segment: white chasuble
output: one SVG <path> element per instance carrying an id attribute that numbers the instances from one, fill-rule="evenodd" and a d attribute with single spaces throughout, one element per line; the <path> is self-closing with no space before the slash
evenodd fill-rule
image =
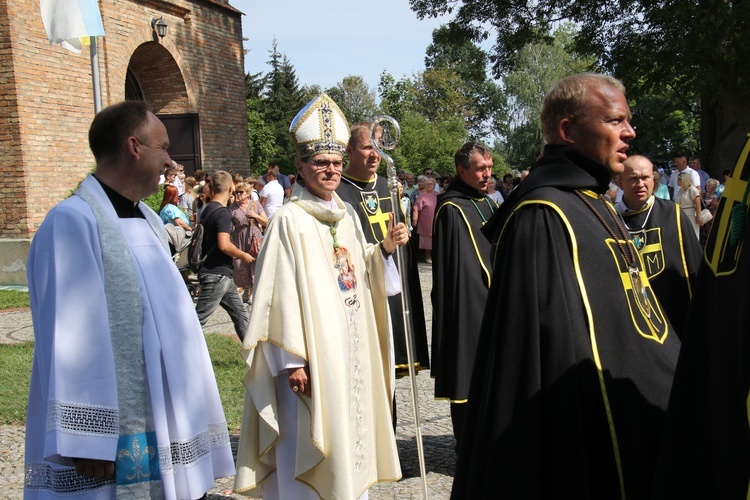
<path id="1" fill-rule="evenodd" d="M 263 248 L 256 267 L 256 286 L 250 323 L 242 351 L 248 365 L 245 377 L 246 396 L 237 465 L 236 490 L 252 496 L 261 496 L 263 484 L 277 467 L 293 468 L 295 480 L 305 484 L 322 498 L 357 499 L 374 483 L 398 480 L 401 476 L 391 418 L 392 385 L 390 375 L 394 371 L 389 353 L 390 341 L 381 250 L 379 246 L 367 245 L 355 212 L 333 193 L 338 209 L 331 211 L 305 190 L 298 190 L 298 197 L 277 212 L 267 230 Z M 273 371 L 261 346 L 266 342 L 304 359 L 309 369 L 312 398 L 296 395 L 297 447 L 291 460 L 284 460 L 276 454 L 280 418 Z"/>

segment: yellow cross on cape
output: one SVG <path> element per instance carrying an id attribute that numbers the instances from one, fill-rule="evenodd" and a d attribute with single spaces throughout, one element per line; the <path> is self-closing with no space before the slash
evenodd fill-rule
<path id="1" fill-rule="evenodd" d="M 715 276 L 732 274 L 736 269 L 743 243 L 741 242 L 734 248 L 729 243 L 729 233 L 731 225 L 731 215 L 733 207 L 742 202 L 742 198 L 746 189 L 750 170 L 750 138 L 749 138 L 735 166 L 726 182 L 726 186 L 722 194 L 717 212 L 718 216 L 713 225 L 705 249 L 704 258 Z"/>

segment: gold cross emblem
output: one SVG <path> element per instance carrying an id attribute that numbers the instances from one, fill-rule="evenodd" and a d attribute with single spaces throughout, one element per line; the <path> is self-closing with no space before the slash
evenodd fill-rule
<path id="1" fill-rule="evenodd" d="M 732 209 L 736 204 L 741 203 L 747 184 L 750 173 L 750 138 L 746 144 L 735 166 L 726 182 L 725 188 L 722 194 L 717 212 L 718 216 L 714 223 L 706 245 L 704 258 L 715 276 L 732 274 L 736 269 L 743 243 L 741 242 L 734 248 L 729 243 L 729 233 L 731 225 L 731 215 Z"/>

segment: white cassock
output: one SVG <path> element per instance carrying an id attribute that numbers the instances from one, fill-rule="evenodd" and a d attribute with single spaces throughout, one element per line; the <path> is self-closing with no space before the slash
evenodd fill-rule
<path id="1" fill-rule="evenodd" d="M 290 498 L 288 487 L 292 486 L 294 497 L 357 499 L 377 482 L 397 481 L 401 476 L 391 417 L 393 363 L 390 354 L 390 338 L 382 255 L 379 246 L 367 244 L 355 211 L 334 193 L 335 209 L 331 210 L 303 188 L 276 213 L 267 230 L 257 265 L 254 304 L 242 353 L 248 365 L 245 377 L 246 397 L 237 463 L 236 491 L 253 496 Z M 274 361 L 274 352 L 284 352 L 286 361 L 298 356 L 309 368 L 312 398 L 292 393 L 283 369 L 285 361 Z M 334 240 L 340 246 L 338 255 L 334 250 Z"/>
<path id="2" fill-rule="evenodd" d="M 214 478 L 233 475 L 234 467 L 225 418 L 203 334 L 191 299 L 181 277 L 164 246 L 166 235 L 159 217 L 141 202 L 140 207 L 147 219 L 119 219 L 100 184 L 90 176 L 81 184 L 81 190 L 98 203 L 99 214 L 105 214 L 118 238 L 104 238 L 94 207 L 78 196 L 72 196 L 52 209 L 36 234 L 29 253 L 28 276 L 34 331 L 36 339 L 27 420 L 25 499 L 69 498 L 110 499 L 122 494 L 124 483 L 137 489 L 147 483 L 148 497 L 197 500 L 214 485 Z M 106 261 L 101 248 L 109 249 L 120 237 L 133 256 L 125 263 L 134 287 L 124 282 L 119 288 L 134 295 L 136 308 L 117 312 L 118 296 L 106 298 Z M 125 344 L 140 343 L 145 377 L 118 381 L 118 365 L 133 365 L 139 356 L 118 356 L 120 339 L 109 331 L 113 315 L 143 319 L 133 327 L 143 335 L 125 340 Z M 74 473 L 74 463 L 68 456 L 115 461 L 117 481 L 87 479 Z M 146 433 L 123 436 L 121 426 L 126 414 L 128 419 L 142 420 Z M 122 404 L 140 391 L 147 403 Z"/>

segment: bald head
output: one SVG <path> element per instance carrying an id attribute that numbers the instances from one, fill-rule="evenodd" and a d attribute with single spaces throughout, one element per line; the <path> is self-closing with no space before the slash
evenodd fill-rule
<path id="1" fill-rule="evenodd" d="M 646 203 L 653 192 L 654 187 L 653 170 L 653 163 L 647 158 L 640 155 L 633 155 L 623 162 L 624 170 L 620 175 L 621 187 L 623 191 L 623 201 L 628 208 L 632 210 L 636 210 L 642 207 Z"/>

